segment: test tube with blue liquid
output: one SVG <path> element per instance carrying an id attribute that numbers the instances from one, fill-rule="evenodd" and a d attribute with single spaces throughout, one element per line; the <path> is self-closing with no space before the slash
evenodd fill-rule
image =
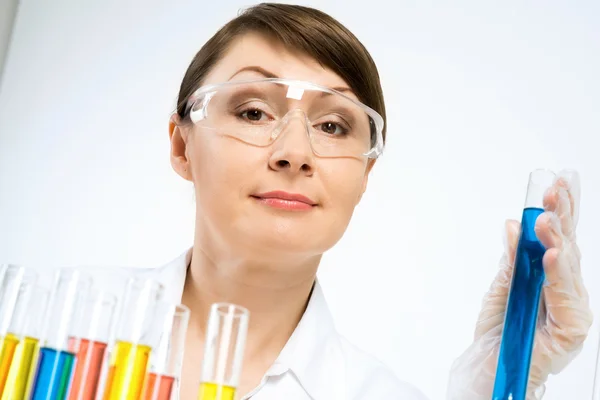
<path id="1" fill-rule="evenodd" d="M 69 350 L 69 340 L 74 333 L 76 316 L 80 315 L 78 307 L 83 306 L 91 288 L 92 280 L 89 275 L 78 269 L 60 269 L 56 278 L 44 324 L 37 366 L 31 390 L 30 400 L 66 400 L 71 382 L 76 357 L 75 353 Z"/>
<path id="2" fill-rule="evenodd" d="M 514 262 L 514 269 L 509 292 L 493 394 L 492 400 L 526 400 L 527 387 L 542 288 L 545 277 L 542 260 L 546 250 L 537 237 L 535 231 L 535 226 L 537 219 L 544 211 L 543 199 L 546 192 L 554 183 L 555 176 L 553 172 L 545 170 L 535 170 L 530 174 L 525 204 L 522 215 L 521 230 Z"/>

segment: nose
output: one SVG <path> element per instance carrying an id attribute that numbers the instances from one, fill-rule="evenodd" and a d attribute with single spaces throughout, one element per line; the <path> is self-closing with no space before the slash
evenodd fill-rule
<path id="1" fill-rule="evenodd" d="M 306 115 L 302 110 L 296 110 L 285 116 L 274 130 L 272 135 L 276 138 L 272 146 L 272 151 L 269 161 L 269 166 L 272 170 L 296 174 L 300 173 L 310 177 L 314 172 L 314 153 L 311 146 L 309 128 L 310 124 Z"/>

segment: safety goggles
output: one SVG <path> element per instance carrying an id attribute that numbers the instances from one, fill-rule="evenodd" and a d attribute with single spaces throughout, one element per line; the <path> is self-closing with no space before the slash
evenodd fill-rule
<path id="1" fill-rule="evenodd" d="M 382 153 L 384 145 L 382 132 L 384 125 L 383 119 L 376 111 L 356 100 L 338 91 L 309 82 L 275 78 L 254 80 L 236 81 L 209 85 L 198 88 L 188 99 L 186 111 L 195 125 L 222 135 L 229 136 L 254 146 L 268 146 L 299 122 L 307 135 L 314 153 L 322 157 L 361 157 L 376 158 Z"/>

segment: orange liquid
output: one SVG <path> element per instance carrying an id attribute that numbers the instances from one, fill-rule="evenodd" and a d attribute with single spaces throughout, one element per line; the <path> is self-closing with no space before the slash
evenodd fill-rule
<path id="1" fill-rule="evenodd" d="M 174 377 L 163 375 L 157 375 L 153 373 L 149 373 L 146 377 L 143 394 L 142 395 L 142 400 L 170 400 L 175 380 Z"/>
<path id="2" fill-rule="evenodd" d="M 76 355 L 77 359 L 76 367 L 74 373 L 69 396 L 69 400 L 94 400 L 96 394 L 104 360 L 107 344 L 105 343 L 90 341 L 86 339 L 81 339 L 78 344 L 79 349 Z"/>

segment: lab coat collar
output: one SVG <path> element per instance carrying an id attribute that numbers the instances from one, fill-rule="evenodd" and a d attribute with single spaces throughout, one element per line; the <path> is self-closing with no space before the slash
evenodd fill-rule
<path id="1" fill-rule="evenodd" d="M 346 399 L 344 394 L 336 392 L 345 388 L 344 381 L 344 359 L 338 335 L 335 329 L 332 316 L 327 305 L 323 292 L 317 279 L 314 284 L 311 296 L 305 312 L 295 330 L 280 354 L 276 362 L 288 367 L 311 398 L 318 399 Z"/>
<path id="2" fill-rule="evenodd" d="M 344 386 L 344 360 L 341 346 L 328 305 L 318 280 L 315 280 L 308 305 L 299 323 L 277 359 L 265 376 L 272 377 L 290 372 L 294 374 L 305 391 L 314 399 L 332 399 L 345 398 L 343 394 L 335 392 Z M 176 304 L 181 302 L 186 277 L 192 255 L 191 248 L 171 262 L 159 269 L 159 280 L 165 284 L 165 299 Z M 343 384 L 333 384 L 338 381 Z"/>
<path id="3" fill-rule="evenodd" d="M 192 248 L 190 248 L 169 263 L 159 268 L 157 272 L 158 274 L 158 279 L 164 286 L 164 297 L 165 301 L 175 304 L 181 303 L 188 269 L 189 268 L 192 256 Z"/>

